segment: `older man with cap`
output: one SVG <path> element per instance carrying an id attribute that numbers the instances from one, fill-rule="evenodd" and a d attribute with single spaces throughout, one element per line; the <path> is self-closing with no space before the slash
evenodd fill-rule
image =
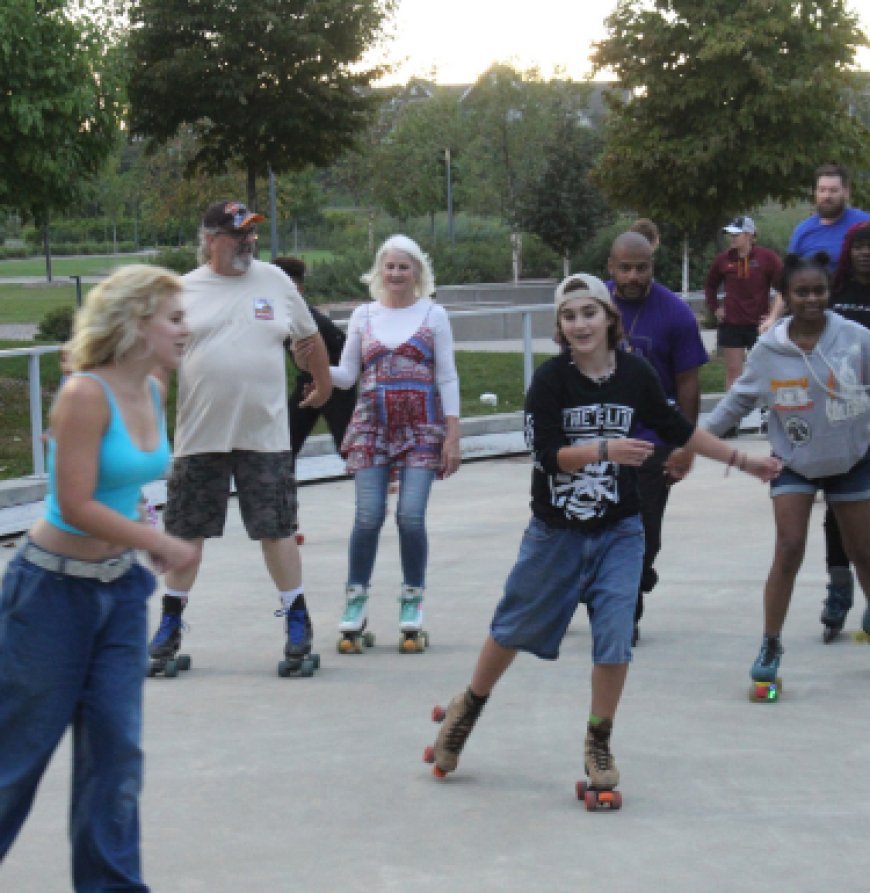
<path id="1" fill-rule="evenodd" d="M 165 528 L 196 545 L 200 559 L 191 569 L 167 573 L 161 623 L 151 643 L 152 673 L 178 664 L 174 659 L 181 644 L 182 614 L 198 571 L 205 539 L 222 536 L 232 478 L 235 483 L 242 519 L 249 537 L 260 542 L 267 570 L 275 584 L 287 628 L 286 657 L 299 663 L 311 649 L 311 624 L 304 598 L 300 558 L 294 536 L 296 525 L 296 488 L 288 428 L 285 339 L 310 342 L 309 365 L 315 384 L 306 404 L 320 407 L 332 391 L 326 351 L 314 320 L 291 279 L 277 267 L 255 259 L 256 224 L 265 218 L 236 201 L 213 203 L 204 214 L 199 234 L 199 267 L 184 277 L 184 307 L 190 335 L 179 372 L 173 467 L 168 484 Z"/>
<path id="2" fill-rule="evenodd" d="M 735 218 L 723 228 L 730 242 L 729 248 L 714 258 L 705 281 L 705 297 L 708 308 L 717 320 L 717 351 L 724 361 L 726 369 L 725 386 L 728 390 L 742 372 L 746 354 L 754 345 L 758 337 L 760 324 L 770 311 L 770 302 L 780 275 L 782 264 L 777 254 L 769 249 L 756 245 L 756 227 L 751 217 L 743 215 Z M 724 298 L 720 300 L 719 289 L 724 287 Z"/>

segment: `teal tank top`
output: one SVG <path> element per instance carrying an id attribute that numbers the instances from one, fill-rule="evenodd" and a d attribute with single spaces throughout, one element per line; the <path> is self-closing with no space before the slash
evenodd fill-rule
<path id="1" fill-rule="evenodd" d="M 141 451 L 130 438 L 112 392 L 107 383 L 98 375 L 91 373 L 76 373 L 98 380 L 103 387 L 110 409 L 110 420 L 100 446 L 98 476 L 94 493 L 94 499 L 131 520 L 139 520 L 138 506 L 142 488 L 145 484 L 162 477 L 171 459 L 171 451 L 166 430 L 165 415 L 161 404 L 158 383 L 152 378 L 150 382 L 159 432 L 159 441 L 155 451 Z M 45 503 L 45 518 L 49 523 L 72 534 L 88 535 L 63 521 L 57 497 L 56 466 L 56 443 L 51 437 L 48 444 L 48 485 Z"/>

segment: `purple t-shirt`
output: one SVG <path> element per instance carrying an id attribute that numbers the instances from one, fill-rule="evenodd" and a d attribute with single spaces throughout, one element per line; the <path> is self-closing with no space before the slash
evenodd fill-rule
<path id="1" fill-rule="evenodd" d="M 626 349 L 646 359 L 656 371 L 669 401 L 676 405 L 676 375 L 706 364 L 709 358 L 701 337 L 696 317 L 685 301 L 654 280 L 647 296 L 639 301 L 625 300 L 616 295 L 613 280 L 606 283 L 622 316 Z M 653 431 L 638 423 L 633 435 L 659 445 L 663 442 Z"/>
<path id="2" fill-rule="evenodd" d="M 821 251 L 826 252 L 830 258 L 829 268 L 832 272 L 836 269 L 844 238 L 848 229 L 855 224 L 870 220 L 870 214 L 853 207 L 847 207 L 841 216 L 833 223 L 823 224 L 817 214 L 811 216 L 797 225 L 789 241 L 788 252 L 807 257 Z"/>

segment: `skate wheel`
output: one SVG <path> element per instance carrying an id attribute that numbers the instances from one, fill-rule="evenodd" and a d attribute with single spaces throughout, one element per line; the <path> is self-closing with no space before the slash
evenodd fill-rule
<path id="1" fill-rule="evenodd" d="M 418 643 L 416 639 L 412 637 L 404 637 L 399 644 L 399 651 L 402 653 L 416 653 L 422 650 L 418 647 Z"/>
<path id="2" fill-rule="evenodd" d="M 339 653 L 348 654 L 356 652 L 358 653 L 355 644 L 354 639 L 347 637 L 343 637 L 337 641 L 337 649 Z"/>
<path id="3" fill-rule="evenodd" d="M 178 674 L 178 662 L 174 659 L 168 659 L 163 668 L 164 675 L 168 678 L 175 678 Z"/>
<path id="4" fill-rule="evenodd" d="M 446 711 L 441 705 L 437 705 L 433 708 L 432 715 L 432 720 L 437 723 L 439 723 L 443 721 L 446 715 Z"/>
<path id="5" fill-rule="evenodd" d="M 304 677 L 310 677 L 314 675 L 315 666 L 314 665 L 314 661 L 308 658 L 302 660 L 300 674 Z"/>
<path id="6" fill-rule="evenodd" d="M 375 643 L 376 639 L 374 633 L 370 631 L 365 631 L 362 636 L 362 641 L 365 646 L 369 648 L 373 647 Z"/>
<path id="7" fill-rule="evenodd" d="M 300 533 L 296 533 L 294 537 L 297 546 L 303 546 L 305 541 L 304 534 Z"/>
<path id="8" fill-rule="evenodd" d="M 311 653 L 309 656 L 313 664 L 313 668 L 316 670 L 320 668 L 320 657 L 319 653 Z"/>
<path id="9" fill-rule="evenodd" d="M 584 800 L 588 785 L 585 779 L 577 782 L 575 787 L 576 791 L 576 795 L 577 799 L 582 801 Z"/>
<path id="10" fill-rule="evenodd" d="M 448 773 L 440 768 L 436 765 L 434 765 L 432 771 L 433 775 L 437 778 L 442 779 L 446 778 Z"/>
<path id="11" fill-rule="evenodd" d="M 191 659 L 190 655 L 185 654 L 177 655 L 176 662 L 180 671 L 189 671 L 191 664 Z"/>
<path id="12" fill-rule="evenodd" d="M 598 807 L 605 807 L 615 810 L 621 808 L 622 800 L 620 792 L 613 790 L 608 791 L 603 791 L 598 793 Z"/>
<path id="13" fill-rule="evenodd" d="M 424 749 L 423 757 L 423 761 L 429 764 L 433 764 L 435 760 L 434 747 L 430 745 Z"/>
<path id="14" fill-rule="evenodd" d="M 584 794 L 584 800 L 586 811 L 593 811 L 597 808 L 598 800 L 598 795 L 596 791 L 587 789 Z"/>
<path id="15" fill-rule="evenodd" d="M 157 675 L 158 671 L 157 667 L 153 663 L 148 666 L 147 673 L 148 678 L 153 678 Z"/>
<path id="16" fill-rule="evenodd" d="M 278 675 L 283 678 L 288 678 L 291 674 L 291 670 L 290 666 L 286 660 L 283 660 L 278 663 L 277 668 Z"/>
<path id="17" fill-rule="evenodd" d="M 853 633 L 853 640 L 857 643 L 870 643 L 870 634 L 869 634 L 863 630 L 858 631 Z"/>

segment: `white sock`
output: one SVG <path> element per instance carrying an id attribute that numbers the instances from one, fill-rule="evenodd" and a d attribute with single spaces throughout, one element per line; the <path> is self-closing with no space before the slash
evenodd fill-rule
<path id="1" fill-rule="evenodd" d="M 179 598 L 185 606 L 188 601 L 189 591 L 178 590 L 167 587 L 164 587 L 164 594 L 173 597 Z"/>
<path id="2" fill-rule="evenodd" d="M 279 598 L 284 608 L 289 610 L 295 601 L 299 596 L 304 595 L 304 587 L 300 585 L 300 586 L 294 589 L 285 591 L 279 591 Z"/>

